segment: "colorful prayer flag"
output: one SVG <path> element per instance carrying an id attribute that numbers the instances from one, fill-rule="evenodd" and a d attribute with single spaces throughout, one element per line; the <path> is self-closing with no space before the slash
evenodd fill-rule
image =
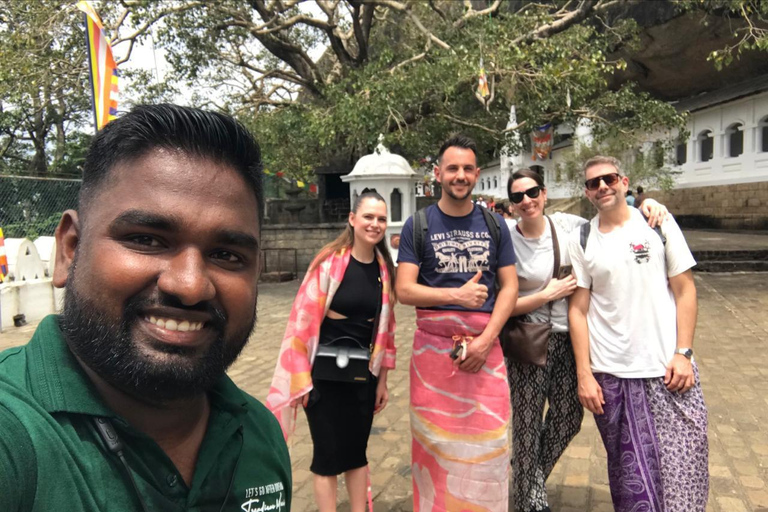
<path id="1" fill-rule="evenodd" d="M 86 35 L 92 91 L 92 98 L 96 128 L 100 130 L 110 121 L 116 118 L 117 110 L 118 74 L 117 66 L 113 57 L 110 41 L 105 37 L 103 25 L 100 18 L 89 2 L 82 0 L 77 3 L 78 9 L 85 13 Z"/>
<path id="2" fill-rule="evenodd" d="M 3 232 L 1 227 L 0 230 L 0 284 L 4 281 L 9 272 L 9 267 L 8 263 L 6 250 L 4 244 L 4 237 Z"/>
<path id="3" fill-rule="evenodd" d="M 298 179 L 296 183 L 299 188 L 303 188 L 305 187 L 305 183 L 303 181 L 299 180 Z"/>
<path id="4" fill-rule="evenodd" d="M 480 68 L 477 92 L 476 94 L 482 99 L 489 98 L 490 94 L 487 77 L 485 69 L 481 66 Z"/>
<path id="5" fill-rule="evenodd" d="M 532 160 L 546 160 L 550 155 L 553 142 L 553 130 L 551 122 L 536 128 L 531 132 L 532 150 Z"/>

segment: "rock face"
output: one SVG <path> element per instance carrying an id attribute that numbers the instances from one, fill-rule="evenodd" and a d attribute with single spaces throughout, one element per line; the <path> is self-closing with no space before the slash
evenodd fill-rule
<path id="1" fill-rule="evenodd" d="M 654 8 L 649 8 L 646 2 L 628 10 L 624 15 L 634 18 L 643 28 L 638 48 L 618 50 L 611 58 L 623 57 L 628 63 L 627 70 L 616 74 L 611 81 L 612 88 L 629 81 L 636 82 L 640 88 L 660 99 L 671 101 L 689 97 L 768 73 L 768 59 L 763 51 L 750 51 L 743 53 L 721 72 L 716 70 L 713 63 L 707 60 L 711 52 L 735 43 L 734 32 L 743 26 L 742 21 L 721 16 L 704 16 L 700 13 L 689 13 L 681 15 L 676 9 L 671 9 L 662 2 L 653 2 Z"/>

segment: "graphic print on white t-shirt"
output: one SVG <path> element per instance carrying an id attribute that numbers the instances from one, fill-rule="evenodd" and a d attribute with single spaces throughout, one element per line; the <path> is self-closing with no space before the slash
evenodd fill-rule
<path id="1" fill-rule="evenodd" d="M 490 235 L 486 232 L 478 232 L 462 230 L 453 230 L 448 232 L 432 233 L 429 240 L 431 244 L 438 262 L 436 272 L 441 274 L 486 271 L 490 268 L 489 260 L 490 250 Z"/>
<path id="2" fill-rule="evenodd" d="M 650 261 L 650 243 L 647 238 L 643 240 L 645 241 L 638 243 L 632 242 L 629 244 L 631 252 L 633 253 L 635 262 L 639 264 L 646 263 Z"/>

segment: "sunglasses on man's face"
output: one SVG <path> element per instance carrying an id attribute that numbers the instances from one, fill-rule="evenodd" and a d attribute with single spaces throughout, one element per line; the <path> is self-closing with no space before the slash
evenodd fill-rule
<path id="1" fill-rule="evenodd" d="M 621 179 L 621 175 L 617 173 L 612 173 L 590 179 L 585 181 L 585 185 L 586 189 L 592 191 L 597 190 L 600 186 L 600 181 L 602 180 L 609 187 L 614 185 Z"/>
<path id="2" fill-rule="evenodd" d="M 525 195 L 532 199 L 537 198 L 540 194 L 542 187 L 538 186 L 533 186 L 535 187 L 530 188 L 523 192 L 515 192 L 510 194 L 510 198 L 512 202 L 516 204 L 521 203 Z"/>

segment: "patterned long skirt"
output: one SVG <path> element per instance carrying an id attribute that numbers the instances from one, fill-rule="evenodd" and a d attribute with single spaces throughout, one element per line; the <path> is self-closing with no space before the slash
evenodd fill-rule
<path id="1" fill-rule="evenodd" d="M 578 399 L 575 361 L 569 334 L 565 332 L 550 334 L 546 367 L 508 361 L 512 409 L 512 432 L 513 510 L 520 512 L 545 509 L 548 505 L 545 482 L 564 450 L 580 430 L 583 417 L 583 409 Z M 545 404 L 549 405 L 544 415 Z"/>
<path id="2" fill-rule="evenodd" d="M 708 462 L 707 415 L 697 369 L 694 364 L 696 385 L 684 394 L 667 391 L 662 378 L 636 379 L 622 379 L 606 374 L 594 374 L 602 389 L 605 402 L 603 415 L 594 415 L 608 455 L 608 471 L 612 498 L 616 512 L 627 512 L 639 510 L 650 512 L 705 512 L 709 485 Z"/>
<path id="3" fill-rule="evenodd" d="M 412 448 L 412 473 L 414 489 L 414 508 L 416 512 L 467 511 L 508 512 L 509 458 L 508 425 L 510 413 L 509 390 L 504 359 L 497 339 L 484 365 L 478 373 L 469 373 L 456 369 L 449 355 L 453 345 L 453 336 L 477 336 L 485 328 L 490 315 L 481 313 L 417 310 L 417 330 L 415 334 L 410 373 Z"/>

